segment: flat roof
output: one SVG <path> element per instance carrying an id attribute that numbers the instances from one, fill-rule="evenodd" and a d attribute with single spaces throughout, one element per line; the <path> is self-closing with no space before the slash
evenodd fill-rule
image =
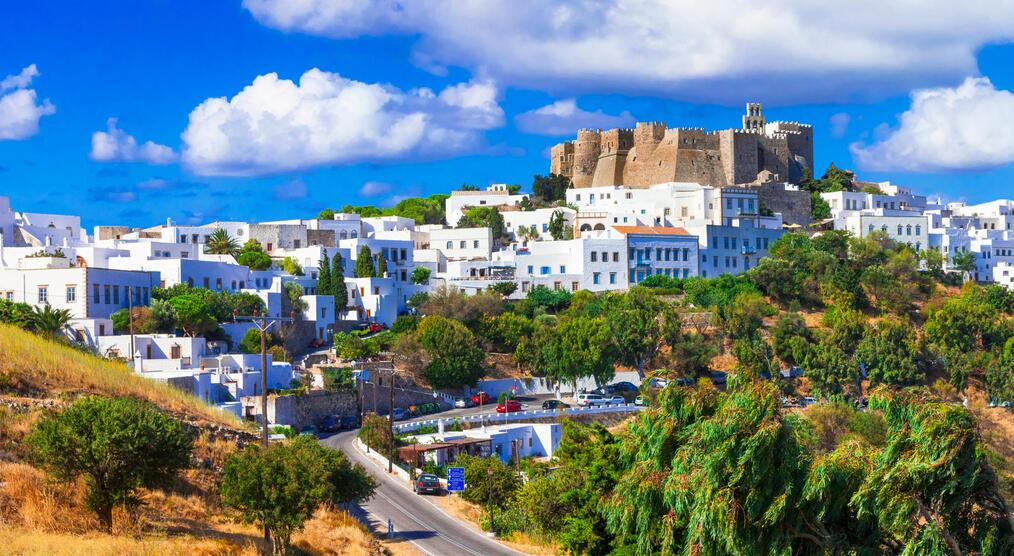
<path id="1" fill-rule="evenodd" d="M 688 231 L 681 227 L 659 226 L 613 226 L 614 229 L 623 234 L 658 235 L 680 235 L 685 236 L 690 235 Z"/>

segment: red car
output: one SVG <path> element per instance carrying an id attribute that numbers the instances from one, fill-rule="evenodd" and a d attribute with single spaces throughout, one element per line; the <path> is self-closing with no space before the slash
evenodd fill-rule
<path id="1" fill-rule="evenodd" d="M 482 405 L 491 403 L 492 399 L 487 393 L 481 391 L 471 396 L 471 401 L 476 405 Z"/>
<path id="2" fill-rule="evenodd" d="M 501 413 L 522 411 L 521 403 L 516 400 L 510 399 L 502 404 L 498 404 L 496 408 L 496 412 Z"/>
<path id="3" fill-rule="evenodd" d="M 384 330 L 385 326 L 383 324 L 377 323 L 370 323 L 368 329 L 370 333 L 380 332 L 380 331 Z"/>

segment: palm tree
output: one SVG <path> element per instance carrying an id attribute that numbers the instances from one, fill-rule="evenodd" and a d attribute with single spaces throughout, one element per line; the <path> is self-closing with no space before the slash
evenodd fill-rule
<path id="1" fill-rule="evenodd" d="M 55 336 L 65 328 L 71 317 L 70 311 L 66 309 L 54 309 L 47 304 L 41 308 L 37 307 L 32 307 L 31 313 L 27 316 L 27 322 L 28 328 L 38 333 L 48 336 Z"/>
<path id="2" fill-rule="evenodd" d="M 217 228 L 213 233 L 208 236 L 205 245 L 205 253 L 211 254 L 232 255 L 236 255 L 239 251 L 239 243 L 234 239 L 223 229 Z"/>

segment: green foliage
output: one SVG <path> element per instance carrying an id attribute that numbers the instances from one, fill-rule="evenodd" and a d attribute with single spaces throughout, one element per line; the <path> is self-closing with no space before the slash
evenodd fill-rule
<path id="1" fill-rule="evenodd" d="M 415 331 L 421 318 L 416 315 L 399 315 L 391 327 L 391 332 L 395 334 L 409 333 Z"/>
<path id="2" fill-rule="evenodd" d="M 71 314 L 69 310 L 65 309 L 54 309 L 48 304 L 41 306 L 32 306 L 28 312 L 24 315 L 26 329 L 48 337 L 55 337 L 64 330 L 71 318 Z"/>
<path id="3" fill-rule="evenodd" d="M 788 313 L 781 316 L 775 325 L 772 331 L 773 341 L 773 347 L 777 356 L 783 361 L 790 364 L 794 364 L 798 363 L 793 356 L 793 349 L 791 343 L 791 339 L 799 337 L 808 342 L 813 338 L 801 315 L 797 313 Z"/>
<path id="4" fill-rule="evenodd" d="M 750 339 L 757 336 L 763 323 L 763 318 L 774 315 L 776 311 L 764 299 L 760 294 L 745 292 L 737 295 L 734 299 L 733 303 L 724 308 L 721 313 L 725 330 L 729 337 L 735 339 Z"/>
<path id="5" fill-rule="evenodd" d="M 811 193 L 811 219 L 817 221 L 827 219 L 831 217 L 831 213 L 830 206 L 827 201 L 822 198 L 819 192 L 815 191 Z"/>
<path id="6" fill-rule="evenodd" d="M 597 385 L 606 384 L 614 377 L 614 362 L 616 358 L 614 345 L 611 341 L 611 332 L 609 323 L 603 317 L 590 317 L 577 316 L 563 319 L 558 328 L 557 340 L 559 344 L 557 350 L 558 362 L 551 368 L 555 370 L 553 378 L 563 381 L 573 382 L 582 377 L 593 377 Z"/>
<path id="7" fill-rule="evenodd" d="M 912 385 L 921 383 L 925 377 L 919 358 L 919 350 L 914 329 L 910 323 L 894 319 L 880 320 L 865 336 L 856 348 L 856 357 L 858 361 L 865 364 L 870 382 L 875 384 L 880 383 L 896 385 Z"/>
<path id="8" fill-rule="evenodd" d="M 643 379 L 645 365 L 659 352 L 668 327 L 676 327 L 677 333 L 682 319 L 668 305 L 647 288 L 635 286 L 625 293 L 610 297 L 606 312 L 606 322 L 609 329 L 609 336 L 616 347 L 616 354 L 620 362 L 635 368 Z"/>
<path id="9" fill-rule="evenodd" d="M 170 486 L 177 472 L 188 465 L 193 438 L 183 424 L 150 403 L 130 398 L 107 398 L 94 396 L 79 399 L 62 411 L 42 418 L 30 434 L 28 442 L 39 462 L 59 480 L 68 482 L 83 476 L 87 489 L 86 504 L 107 531 L 112 530 L 112 511 L 115 506 L 134 506 L 141 502 L 136 494 L 140 488 L 164 488 Z"/>
<path id="10" fill-rule="evenodd" d="M 344 261 L 339 253 L 336 253 L 332 259 L 332 266 L 330 276 L 331 283 L 330 287 L 331 293 L 334 297 L 337 315 L 337 319 L 341 320 L 345 313 L 345 309 L 348 305 L 349 300 L 349 296 L 345 280 Z"/>
<path id="11" fill-rule="evenodd" d="M 211 254 L 228 255 L 235 255 L 240 252 L 240 247 L 237 241 L 233 238 L 223 229 L 217 228 L 210 234 L 205 242 L 205 253 Z"/>
<path id="12" fill-rule="evenodd" d="M 256 328 L 250 328 L 245 333 L 238 346 L 241 352 L 251 354 L 259 354 L 261 350 L 260 346 L 261 334 L 260 330 Z M 279 338 L 272 333 L 268 332 L 265 338 L 265 348 L 270 348 L 281 344 Z"/>
<path id="13" fill-rule="evenodd" d="M 475 207 L 471 207 L 466 210 L 457 224 L 457 228 L 476 227 L 485 227 L 490 229 L 494 240 L 496 240 L 504 235 L 504 227 L 505 225 L 503 217 L 495 207 L 487 206 L 479 206 Z"/>
<path id="14" fill-rule="evenodd" d="M 335 215 L 335 211 L 329 208 L 325 208 L 318 213 L 317 218 L 319 220 L 333 220 Z"/>
<path id="15" fill-rule="evenodd" d="M 364 415 L 362 424 L 358 434 L 358 439 L 368 446 L 372 448 L 385 453 L 391 445 L 392 439 L 389 419 L 372 413 Z"/>
<path id="16" fill-rule="evenodd" d="M 696 377 L 703 376 L 709 372 L 711 359 L 719 353 L 718 346 L 704 335 L 697 333 L 681 334 L 677 340 L 668 340 L 670 350 L 668 366 L 680 376 L 689 377 Z"/>
<path id="17" fill-rule="evenodd" d="M 572 239 L 573 235 L 573 229 L 568 230 L 569 226 L 567 225 L 563 210 L 555 210 L 551 216 L 548 225 L 548 231 L 552 239 L 555 240 Z M 569 233 L 570 237 L 566 237 Z"/>
<path id="18" fill-rule="evenodd" d="M 566 191 L 573 186 L 570 179 L 564 176 L 555 174 L 550 174 L 546 176 L 537 175 L 533 176 L 532 189 L 533 196 L 546 205 L 555 201 L 561 201 L 566 199 Z"/>
<path id="19" fill-rule="evenodd" d="M 10 324 L 27 329 L 29 316 L 32 310 L 31 306 L 25 303 L 17 303 L 9 301 L 5 299 L 0 299 L 0 323 Z"/>
<path id="20" fill-rule="evenodd" d="M 1014 402 L 1014 337 L 1007 340 L 1001 350 L 997 363 L 987 367 L 985 374 L 985 387 L 987 399 L 999 402 L 1009 401 Z"/>
<path id="21" fill-rule="evenodd" d="M 976 253 L 967 250 L 966 251 L 956 252 L 951 255 L 951 267 L 967 276 L 976 270 Z"/>
<path id="22" fill-rule="evenodd" d="M 566 308 L 569 304 L 571 300 L 572 294 L 566 290 L 560 289 L 551 289 L 542 285 L 538 285 L 530 289 L 526 298 L 526 306 L 525 311 L 529 316 L 533 316 L 540 310 L 552 313 L 560 311 Z"/>
<path id="23" fill-rule="evenodd" d="M 280 264 L 281 268 L 287 273 L 293 276 L 304 276 L 304 271 L 303 269 L 296 260 L 290 257 L 285 257 Z"/>
<path id="24" fill-rule="evenodd" d="M 497 293 L 504 297 L 508 297 L 516 291 L 518 287 L 516 282 L 510 281 L 502 281 L 500 282 L 496 282 L 486 288 L 489 290 Z"/>
<path id="25" fill-rule="evenodd" d="M 425 378 L 435 388 L 449 388 L 467 385 L 474 386 L 484 373 L 482 365 L 484 357 L 483 351 L 479 348 L 472 332 L 459 322 L 438 316 L 426 316 L 419 324 L 416 332 L 419 342 L 431 358 L 424 370 Z"/>
<path id="26" fill-rule="evenodd" d="M 331 262 L 326 252 L 324 252 L 318 266 L 317 291 L 318 295 L 334 295 L 334 284 L 331 275 Z"/>
<path id="27" fill-rule="evenodd" d="M 376 277 L 377 273 L 372 252 L 367 245 L 362 245 L 357 256 L 355 268 L 355 278 L 369 278 Z"/>
<path id="28" fill-rule="evenodd" d="M 258 241 L 251 238 L 242 247 L 239 253 L 236 257 L 237 262 L 241 265 L 247 266 L 252 270 L 268 270 L 272 265 L 272 261 Z"/>
<path id="29" fill-rule="evenodd" d="M 412 219 L 418 224 L 441 224 L 445 221 L 444 204 L 449 195 L 445 194 L 435 194 L 428 197 L 422 198 L 416 197 L 404 199 L 391 208 L 381 209 L 370 205 L 360 206 L 346 205 L 341 209 L 341 213 L 353 213 L 365 218 L 384 216 L 399 216 Z M 329 209 L 324 209 L 329 212 L 332 219 L 334 213 Z M 326 214 L 322 211 L 321 215 Z"/>
<path id="30" fill-rule="evenodd" d="M 256 523 L 268 528 L 275 544 L 283 553 L 287 551 L 291 535 L 300 530 L 317 509 L 326 504 L 345 504 L 369 499 L 377 485 L 361 466 L 353 466 L 341 452 L 323 447 L 312 437 L 298 436 L 291 440 L 263 447 L 254 444 L 228 458 L 224 466 L 221 487 L 222 500 L 228 506 L 237 510 L 237 518 L 244 523 Z"/>
<path id="31" fill-rule="evenodd" d="M 954 350 L 965 353 L 975 350 L 991 349 L 1001 339 L 997 322 L 1000 313 L 982 297 L 976 295 L 977 288 L 965 289 L 961 296 L 949 298 L 939 306 L 928 309 L 928 317 L 924 326 L 927 340 L 945 350 Z"/>
<path id="32" fill-rule="evenodd" d="M 430 277 L 432 272 L 430 268 L 421 266 L 414 269 L 411 275 L 411 280 L 413 284 L 421 285 L 428 283 Z"/>
<path id="33" fill-rule="evenodd" d="M 500 352 L 511 353 L 515 352 L 519 343 L 534 332 L 534 326 L 531 320 L 521 315 L 513 313 L 504 313 L 493 317 L 483 317 L 479 328 L 481 336 L 490 343 L 495 350 Z"/>
<path id="34" fill-rule="evenodd" d="M 208 303 L 197 294 L 186 294 L 170 298 L 169 303 L 177 317 L 178 323 L 186 334 L 192 337 L 201 336 L 217 328 L 217 323 Z"/>
<path id="35" fill-rule="evenodd" d="M 376 255 L 377 267 L 377 277 L 386 277 L 388 269 L 386 259 L 382 252 Z"/>
<path id="36" fill-rule="evenodd" d="M 755 284 L 744 275 L 734 276 L 726 274 L 712 279 L 697 277 L 691 277 L 683 280 L 683 288 L 686 294 L 686 301 L 690 304 L 697 307 L 708 307 L 721 309 L 730 305 L 740 293 L 759 293 Z"/>
<path id="37" fill-rule="evenodd" d="M 464 499 L 475 504 L 485 506 L 489 502 L 499 508 L 503 508 L 510 504 L 521 483 L 513 469 L 505 464 L 497 457 L 489 457 L 485 458 L 476 456 L 460 455 L 456 461 L 456 465 L 464 468 L 465 489 L 461 495 Z"/>
<path id="38" fill-rule="evenodd" d="M 347 367 L 342 368 L 328 367 L 323 367 L 321 371 L 324 385 L 324 389 L 331 391 L 336 391 L 342 389 L 353 387 L 355 384 L 355 377 L 352 369 Z"/>
<path id="39" fill-rule="evenodd" d="M 483 316 L 494 316 L 501 313 L 504 308 L 504 301 L 499 294 L 488 291 L 481 291 L 469 296 L 462 290 L 455 287 L 439 286 L 429 294 L 420 309 L 422 313 L 431 316 L 440 316 L 459 321 L 470 327 L 475 325 Z"/>
<path id="40" fill-rule="evenodd" d="M 360 336 L 344 332 L 336 332 L 333 338 L 333 345 L 336 355 L 340 358 L 348 361 L 361 359 L 371 355 L 369 348 Z"/>
<path id="41" fill-rule="evenodd" d="M 283 291 L 285 294 L 285 299 L 288 303 L 290 310 L 299 313 L 307 310 L 308 304 L 302 297 L 304 293 L 302 286 L 295 282 L 285 282 L 283 285 Z"/>

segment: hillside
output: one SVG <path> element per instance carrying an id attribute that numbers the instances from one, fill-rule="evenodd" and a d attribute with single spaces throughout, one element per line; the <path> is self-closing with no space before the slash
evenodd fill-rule
<path id="1" fill-rule="evenodd" d="M 0 544 L 5 554 L 204 554 L 258 554 L 262 535 L 257 527 L 235 523 L 221 503 L 217 487 L 225 458 L 246 442 L 257 438 L 244 423 L 164 384 L 136 377 L 121 363 L 110 362 L 7 325 L 0 325 Z M 94 514 L 85 508 L 83 479 L 68 485 L 54 482 L 34 465 L 23 440 L 43 413 L 87 394 L 135 397 L 153 402 L 197 430 L 190 468 L 179 474 L 169 491 L 142 491 L 140 506 L 128 512 L 117 507 L 113 535 L 102 533 Z M 369 531 L 341 510 L 321 510 L 293 540 L 293 545 L 306 554 L 345 554 L 378 555 L 405 551 L 399 546 L 385 547 Z"/>

